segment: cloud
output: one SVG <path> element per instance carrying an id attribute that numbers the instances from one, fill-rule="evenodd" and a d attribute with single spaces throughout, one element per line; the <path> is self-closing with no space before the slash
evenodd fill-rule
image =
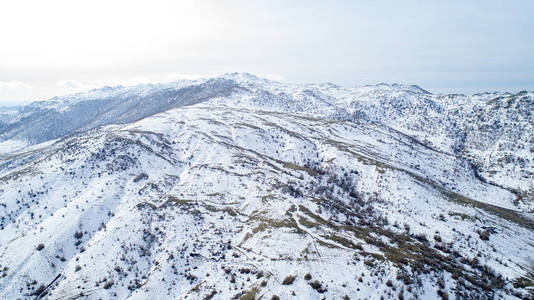
<path id="1" fill-rule="evenodd" d="M 198 79 L 210 77 L 212 76 L 208 75 L 192 74 L 176 73 L 169 73 L 165 75 L 163 80 L 166 81 L 173 81 L 187 79 Z"/>
<path id="2" fill-rule="evenodd" d="M 28 84 L 24 82 L 20 81 L 0 81 L 0 90 L 24 90 L 31 89 L 31 86 Z"/>
<path id="3" fill-rule="evenodd" d="M 92 85 L 96 87 L 107 86 L 114 86 L 119 85 L 128 86 L 148 83 L 154 81 L 147 78 L 141 77 L 131 77 L 127 78 L 113 78 L 102 80 L 98 80 L 91 82 L 91 86 Z"/>
<path id="4" fill-rule="evenodd" d="M 83 87 L 83 84 L 73 80 L 62 80 L 56 82 L 56 86 L 65 88 L 72 88 L 77 89 Z"/>

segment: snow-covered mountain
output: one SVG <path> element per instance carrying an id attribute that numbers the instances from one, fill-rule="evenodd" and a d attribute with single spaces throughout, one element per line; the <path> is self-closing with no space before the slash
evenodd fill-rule
<path id="1" fill-rule="evenodd" d="M 346 88 L 330 84 L 291 84 L 271 81 L 244 73 L 234 73 L 211 79 L 101 89 L 0 111 L 0 139 L 5 147 L 0 162 L 0 298 L 99 299 L 259 299 L 377 299 L 384 298 L 455 299 L 532 298 L 534 267 L 534 146 L 533 93 L 492 93 L 473 95 L 433 95 L 419 87 L 391 84 Z"/>

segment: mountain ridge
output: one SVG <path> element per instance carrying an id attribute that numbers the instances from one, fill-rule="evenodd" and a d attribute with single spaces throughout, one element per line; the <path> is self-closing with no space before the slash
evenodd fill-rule
<path id="1" fill-rule="evenodd" d="M 41 102 L 24 106 L 19 113 L 0 113 L 0 150 L 4 144 L 9 151 L 9 143 L 21 146 L 52 140 L 79 131 L 88 130 L 102 125 L 132 122 L 172 108 L 203 102 L 239 107 L 257 108 L 309 115 L 313 117 L 376 123 L 396 129 L 437 150 L 467 157 L 480 169 L 482 177 L 486 180 L 517 191 L 521 198 L 533 199 L 534 195 L 534 186 L 528 182 L 534 175 L 534 135 L 533 102 L 534 92 L 476 94 L 472 96 L 456 95 L 434 95 L 418 87 L 384 83 L 356 88 L 344 88 L 330 84 L 291 84 L 263 79 L 249 73 L 229 73 L 217 78 L 179 81 L 167 84 L 150 84 L 99 90 L 87 93 L 70 95 L 51 102 Z"/>

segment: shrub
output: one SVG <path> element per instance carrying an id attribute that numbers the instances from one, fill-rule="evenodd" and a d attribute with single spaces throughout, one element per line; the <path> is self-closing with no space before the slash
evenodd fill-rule
<path id="1" fill-rule="evenodd" d="M 40 251 L 45 247 L 44 244 L 40 243 L 42 244 L 38 244 L 38 246 L 36 248 L 37 251 Z"/>
<path id="2" fill-rule="evenodd" d="M 322 285 L 318 280 L 314 280 L 314 281 L 309 283 L 311 287 L 317 291 L 317 292 L 322 293 L 326 292 L 327 290 L 327 289 L 322 287 Z"/>
<path id="3" fill-rule="evenodd" d="M 280 297 L 276 295 L 273 295 L 271 299 L 272 300 L 280 300 Z"/>
<path id="4" fill-rule="evenodd" d="M 294 280 L 295 282 L 296 276 L 292 275 L 287 276 L 283 281 L 282 284 L 285 285 L 289 285 L 293 284 Z"/>
<path id="5" fill-rule="evenodd" d="M 112 287 L 114 283 L 114 282 L 113 280 L 109 280 L 109 282 L 108 280 L 104 286 L 104 289 L 108 289 Z"/>
<path id="6" fill-rule="evenodd" d="M 36 291 L 32 293 L 32 296 L 37 296 L 41 295 L 46 288 L 44 285 L 40 285 L 38 289 L 34 290 Z"/>
<path id="7" fill-rule="evenodd" d="M 485 241 L 489 240 L 490 232 L 487 230 L 483 230 L 485 231 L 478 231 L 478 232 L 480 239 L 485 240 Z"/>
<path id="8" fill-rule="evenodd" d="M 446 292 L 442 290 L 438 290 L 437 292 L 438 294 L 442 299 L 443 300 L 448 300 L 449 297 L 447 292 Z"/>
<path id="9" fill-rule="evenodd" d="M 80 265 L 76 265 L 75 268 L 75 272 L 76 272 L 80 271 L 82 267 Z"/>
<path id="10" fill-rule="evenodd" d="M 312 279 L 312 277 L 310 273 L 307 273 L 304 277 L 304 279 L 308 281 Z"/>
<path id="11" fill-rule="evenodd" d="M 443 288 L 441 289 L 445 288 L 445 283 L 443 278 L 439 278 L 441 279 L 437 279 L 439 280 L 437 281 L 440 288 Z"/>
<path id="12" fill-rule="evenodd" d="M 415 235 L 414 237 L 421 242 L 427 242 L 428 240 L 426 234 L 422 233 Z"/>
<path id="13" fill-rule="evenodd" d="M 211 293 L 207 294 L 203 299 L 205 300 L 209 300 L 213 298 L 217 293 L 217 291 L 216 290 L 212 290 Z"/>

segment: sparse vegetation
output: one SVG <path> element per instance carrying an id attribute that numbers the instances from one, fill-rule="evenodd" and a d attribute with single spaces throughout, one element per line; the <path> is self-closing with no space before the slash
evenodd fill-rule
<path id="1" fill-rule="evenodd" d="M 113 280 L 110 280 L 106 281 L 106 282 L 103 287 L 105 289 L 109 289 L 114 285 L 114 281 Z"/>
<path id="2" fill-rule="evenodd" d="M 447 292 L 442 290 L 438 290 L 438 292 L 437 292 L 439 296 L 440 296 L 442 300 L 448 300 L 449 298 L 449 296 Z"/>
<path id="3" fill-rule="evenodd" d="M 478 234 L 481 240 L 487 241 L 489 240 L 490 232 L 488 230 L 484 230 L 480 231 L 481 230 L 477 231 Z"/>
<path id="4" fill-rule="evenodd" d="M 319 280 L 315 280 L 309 283 L 311 287 L 317 291 L 319 293 L 324 293 L 328 290 L 322 286 L 321 282 L 317 281 Z"/>
<path id="5" fill-rule="evenodd" d="M 248 291 L 238 299 L 242 300 L 257 300 L 257 295 L 259 291 L 260 290 L 256 287 L 253 287 L 252 289 Z"/>
<path id="6" fill-rule="evenodd" d="M 295 282 L 296 276 L 292 275 L 287 276 L 283 281 L 282 284 L 285 285 L 289 285 L 293 284 L 294 280 Z"/>

